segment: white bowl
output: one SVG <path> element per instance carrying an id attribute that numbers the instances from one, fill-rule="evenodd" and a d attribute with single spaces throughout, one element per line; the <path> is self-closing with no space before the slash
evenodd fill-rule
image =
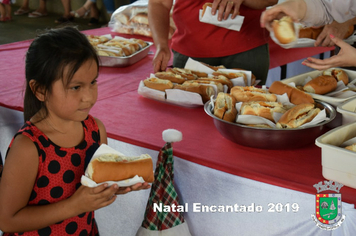
<path id="1" fill-rule="evenodd" d="M 352 123 L 350 124 L 341 126 L 330 131 L 322 135 L 316 139 L 315 144 L 321 148 L 322 152 L 322 173 L 325 179 L 336 181 L 352 188 L 356 188 L 356 152 L 351 151 L 344 148 L 346 146 L 356 142 L 355 138 L 356 136 L 356 123 Z"/>

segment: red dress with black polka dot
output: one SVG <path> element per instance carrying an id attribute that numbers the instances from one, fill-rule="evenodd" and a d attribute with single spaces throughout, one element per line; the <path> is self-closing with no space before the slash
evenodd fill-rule
<path id="1" fill-rule="evenodd" d="M 28 205 L 42 205 L 54 203 L 68 198 L 73 195 L 76 190 L 80 185 L 81 176 L 83 175 L 86 167 L 95 151 L 97 150 L 100 144 L 100 138 L 99 129 L 93 117 L 89 115 L 87 119 L 82 122 L 85 135 L 84 140 L 77 146 L 70 148 L 59 147 L 54 143 L 31 122 L 27 122 L 19 131 L 16 135 L 21 134 L 30 138 L 35 144 L 37 148 L 39 156 L 39 164 L 37 177 L 29 200 Z M 41 229 L 29 232 L 23 232 L 12 234 L 4 234 L 4 236 L 15 235 L 29 235 L 50 236 L 76 235 L 80 236 L 89 235 L 99 235 L 96 223 L 94 217 L 94 212 L 87 212 Z"/>

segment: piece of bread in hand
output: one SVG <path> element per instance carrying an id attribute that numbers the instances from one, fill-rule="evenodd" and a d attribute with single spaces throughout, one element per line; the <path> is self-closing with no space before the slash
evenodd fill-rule
<path id="1" fill-rule="evenodd" d="M 290 102 L 296 105 L 304 103 L 314 103 L 314 101 L 313 97 L 309 94 L 296 88 L 289 85 L 285 84 L 280 81 L 274 81 L 269 88 L 269 92 L 275 94 L 282 95 L 285 93 L 287 94 Z"/>
<path id="2" fill-rule="evenodd" d="M 295 106 L 282 115 L 276 125 L 277 128 L 297 128 L 304 124 L 309 122 L 313 120 L 316 115 L 320 112 L 320 108 L 315 108 L 314 104 L 308 103 L 303 103 L 305 104 L 300 104 Z"/>
<path id="3" fill-rule="evenodd" d="M 337 85 L 337 81 L 333 76 L 325 75 L 321 75 L 311 80 L 303 86 L 303 90 L 310 93 L 318 94 L 322 95 L 333 91 L 336 89 Z"/>
<path id="4" fill-rule="evenodd" d="M 154 89 L 161 91 L 165 91 L 167 89 L 172 89 L 173 87 L 173 83 L 169 80 L 154 78 L 148 78 L 143 81 L 143 82 L 146 87 Z"/>
<path id="5" fill-rule="evenodd" d="M 296 36 L 294 24 L 290 16 L 285 16 L 278 20 L 274 20 L 272 23 L 272 27 L 274 34 L 275 38 L 282 44 L 287 44 L 293 42 L 297 40 L 297 36 Z"/>
<path id="6" fill-rule="evenodd" d="M 214 105 L 214 115 L 221 119 L 231 122 L 235 122 L 237 114 L 237 110 L 235 106 L 236 102 L 235 98 L 229 94 L 221 92 L 219 92 Z"/>
<path id="7" fill-rule="evenodd" d="M 270 101 L 274 102 L 277 101 L 277 96 L 274 94 L 272 94 L 266 90 L 258 88 L 251 86 L 235 86 L 230 90 L 230 94 L 235 97 L 236 101 L 239 102 L 258 101 Z"/>

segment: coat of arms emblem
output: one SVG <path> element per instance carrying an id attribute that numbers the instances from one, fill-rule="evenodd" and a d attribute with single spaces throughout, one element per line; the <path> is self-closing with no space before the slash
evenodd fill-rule
<path id="1" fill-rule="evenodd" d="M 315 201 L 315 215 L 312 215 L 312 218 L 318 227 L 325 230 L 333 230 L 337 228 L 342 224 L 345 219 L 345 215 L 342 215 L 342 206 L 341 195 L 340 190 L 343 185 L 339 183 L 332 181 L 325 181 L 317 184 L 313 185 L 317 190 Z"/>

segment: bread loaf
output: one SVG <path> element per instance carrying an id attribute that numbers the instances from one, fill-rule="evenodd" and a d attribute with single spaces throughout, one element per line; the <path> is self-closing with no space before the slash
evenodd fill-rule
<path id="1" fill-rule="evenodd" d="M 143 82 L 146 87 L 162 91 L 165 91 L 167 89 L 172 89 L 173 87 L 173 83 L 169 80 L 160 79 L 156 78 L 147 78 L 149 79 L 145 79 Z"/>
<path id="2" fill-rule="evenodd" d="M 280 81 L 274 81 L 270 87 L 269 88 L 269 92 L 280 95 L 287 93 L 288 96 L 291 103 L 298 105 L 298 104 L 307 103 L 314 103 L 314 100 L 312 96 L 298 89 L 283 83 Z"/>
<path id="3" fill-rule="evenodd" d="M 303 90 L 310 93 L 318 94 L 322 95 L 330 92 L 335 90 L 337 86 L 337 82 L 335 78 L 332 76 L 325 75 L 321 75 L 311 80 L 307 83 L 304 85 Z"/>
<path id="4" fill-rule="evenodd" d="M 116 154 L 105 154 L 91 161 L 88 166 L 88 170 L 89 178 L 97 183 L 101 183 L 107 181 L 119 181 L 128 179 L 132 178 L 137 175 L 142 177 L 146 182 L 154 182 L 153 165 L 151 157 L 147 154 L 143 154 L 136 157 L 132 157 L 120 156 Z"/>
<path id="5" fill-rule="evenodd" d="M 269 93 L 267 90 L 260 89 L 252 86 L 235 86 L 231 89 L 230 94 L 235 98 L 237 102 L 257 101 L 269 101 L 273 102 L 277 101 L 277 96 L 274 94 Z"/>

